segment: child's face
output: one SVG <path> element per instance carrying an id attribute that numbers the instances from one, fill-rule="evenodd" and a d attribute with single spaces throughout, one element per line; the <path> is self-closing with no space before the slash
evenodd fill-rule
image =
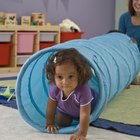
<path id="1" fill-rule="evenodd" d="M 68 63 L 56 66 L 55 71 L 55 82 L 57 87 L 62 90 L 65 95 L 66 96 L 67 96 L 77 87 L 78 83 L 78 73 L 76 68 L 73 63 L 70 62 Z"/>

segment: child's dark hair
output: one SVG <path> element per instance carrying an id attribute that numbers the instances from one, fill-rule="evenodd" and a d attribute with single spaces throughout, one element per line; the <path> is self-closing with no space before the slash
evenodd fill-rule
<path id="1" fill-rule="evenodd" d="M 118 33 L 122 33 L 120 31 L 116 29 L 111 29 L 113 30 L 110 30 L 106 33 L 116 33 L 114 32 Z"/>
<path id="2" fill-rule="evenodd" d="M 50 58 L 47 65 L 46 70 L 47 79 L 48 79 L 50 83 L 54 83 L 55 81 L 54 77 L 55 75 L 55 70 L 56 66 L 61 65 L 62 65 L 68 62 L 72 62 L 75 66 L 78 72 L 78 85 L 82 85 L 88 81 L 91 77 L 92 76 L 92 72 L 90 67 L 86 60 L 85 59 L 76 49 L 72 48 L 68 49 L 64 49 L 59 51 Z"/>

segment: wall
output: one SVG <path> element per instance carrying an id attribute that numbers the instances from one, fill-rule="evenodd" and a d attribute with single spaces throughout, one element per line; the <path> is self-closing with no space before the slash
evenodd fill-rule
<path id="1" fill-rule="evenodd" d="M 115 9 L 115 28 L 118 29 L 118 25 L 119 19 L 121 14 L 127 11 L 128 11 L 128 0 L 116 0 Z"/>
<path id="2" fill-rule="evenodd" d="M 46 16 L 46 21 L 50 22 L 53 24 L 59 24 L 63 19 L 68 18 L 72 20 L 79 25 L 81 29 L 85 32 L 84 37 L 84 38 L 88 38 L 108 32 L 108 30 L 113 29 L 115 25 L 115 1 L 113 0 L 0 0 L 0 11 L 3 12 L 13 12 L 17 13 L 17 17 L 19 18 L 20 16 L 31 15 L 32 12 L 43 12 Z"/>

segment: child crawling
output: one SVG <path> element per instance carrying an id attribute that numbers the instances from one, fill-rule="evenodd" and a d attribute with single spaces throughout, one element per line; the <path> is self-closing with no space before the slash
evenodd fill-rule
<path id="1" fill-rule="evenodd" d="M 47 77 L 50 83 L 50 89 L 49 98 L 46 111 L 47 124 L 46 125 L 48 132 L 53 133 L 57 132 L 60 127 L 63 127 L 70 126 L 73 120 L 79 120 L 79 129 L 77 133 L 72 135 L 69 140 L 86 140 L 86 137 L 89 125 L 90 117 L 90 113 L 92 112 L 93 104 L 95 101 L 95 94 L 93 90 L 92 92 L 87 82 L 92 77 L 92 73 L 91 69 L 89 65 L 82 55 L 75 49 L 73 48 L 69 48 L 71 49 L 64 49 L 59 51 L 51 57 L 49 61 L 48 62 L 46 71 Z"/>

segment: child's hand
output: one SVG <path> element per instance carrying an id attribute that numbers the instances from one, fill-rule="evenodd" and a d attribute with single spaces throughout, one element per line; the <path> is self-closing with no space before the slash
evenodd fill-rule
<path id="1" fill-rule="evenodd" d="M 70 140 L 87 140 L 86 137 L 82 136 L 84 135 L 74 134 L 76 135 L 72 135 L 70 138 Z"/>
<path id="2" fill-rule="evenodd" d="M 58 131 L 59 127 L 54 125 L 46 125 L 47 131 L 50 133 L 56 133 Z"/>

